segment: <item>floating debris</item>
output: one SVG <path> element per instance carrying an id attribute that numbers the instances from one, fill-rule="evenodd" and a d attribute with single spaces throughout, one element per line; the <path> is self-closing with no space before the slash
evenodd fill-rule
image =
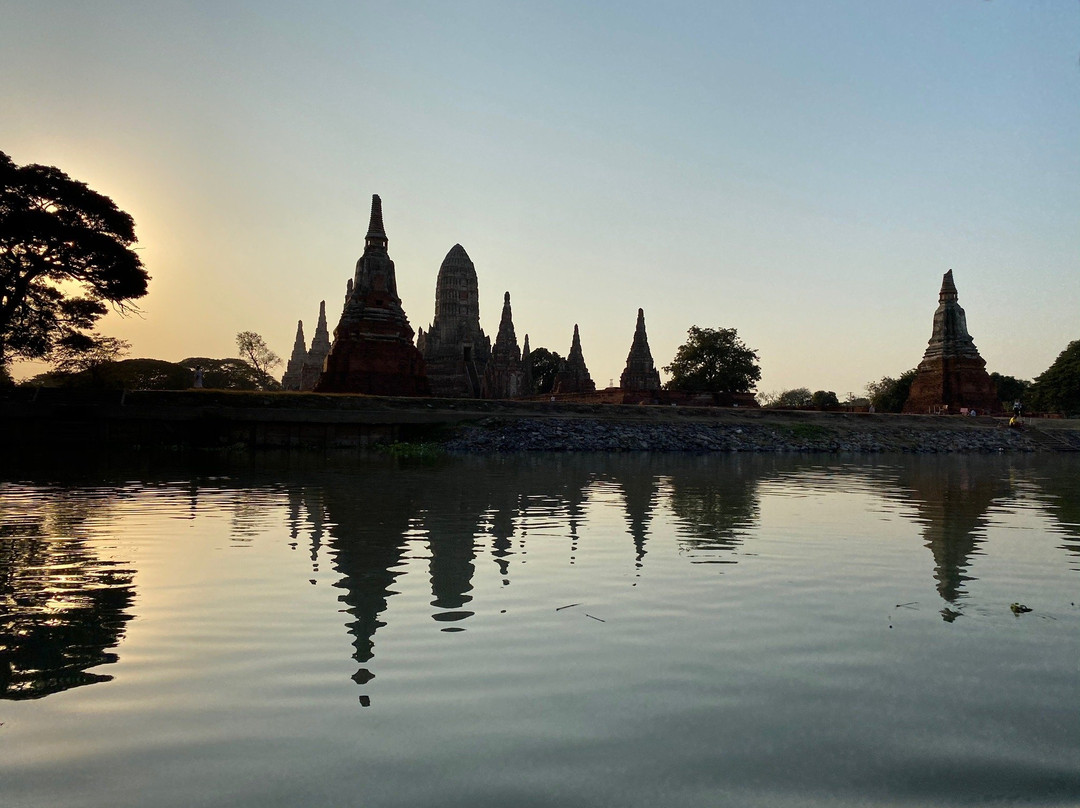
<path id="1" fill-rule="evenodd" d="M 564 605 L 566 606 L 557 607 L 555 611 L 559 611 L 581 605 L 580 603 L 571 603 L 573 604 Z"/>
<path id="2" fill-rule="evenodd" d="M 601 622 L 606 622 L 606 620 L 594 616 L 590 614 L 586 613 L 586 615 L 585 616 L 598 621 Z"/>
<path id="3" fill-rule="evenodd" d="M 1011 611 L 1015 614 L 1020 614 L 1032 612 L 1031 608 L 1023 604 L 1017 602 L 1013 602 L 1010 606 Z"/>

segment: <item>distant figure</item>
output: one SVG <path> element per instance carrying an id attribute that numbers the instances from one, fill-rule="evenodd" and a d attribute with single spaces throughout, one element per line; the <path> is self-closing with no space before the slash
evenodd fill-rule
<path id="1" fill-rule="evenodd" d="M 972 417 L 978 416 L 977 415 L 977 410 L 973 408 L 968 410 L 968 415 Z"/>
<path id="2" fill-rule="evenodd" d="M 868 413 L 872 414 L 875 413 L 875 408 L 873 404 L 870 404 L 868 408 Z"/>
<path id="3" fill-rule="evenodd" d="M 194 374 L 194 382 L 193 386 L 196 388 L 203 388 L 204 384 L 204 374 L 203 370 L 200 366 L 196 366 Z"/>
<path id="4" fill-rule="evenodd" d="M 1018 418 L 1022 416 L 1022 404 L 1020 400 L 1016 399 L 1013 404 L 1013 411 L 1014 415 Z"/>
<path id="5" fill-rule="evenodd" d="M 1018 415 L 1014 413 L 1009 422 L 1009 427 L 1014 428 L 1021 428 L 1022 425 Z"/>

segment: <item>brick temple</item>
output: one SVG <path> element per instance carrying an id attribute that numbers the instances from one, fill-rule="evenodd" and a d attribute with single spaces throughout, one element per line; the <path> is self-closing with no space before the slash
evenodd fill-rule
<path id="1" fill-rule="evenodd" d="M 528 395 L 532 392 L 526 388 L 521 352 L 517 342 L 512 316 L 509 291 L 504 293 L 504 301 L 499 329 L 483 379 L 483 398 L 500 399 L 508 399 Z"/>
<path id="2" fill-rule="evenodd" d="M 418 330 L 417 345 L 425 360 L 430 387 L 433 395 L 445 397 L 478 398 L 482 395 L 482 380 L 491 356 L 491 342 L 480 326 L 477 272 L 473 263 L 461 244 L 455 244 L 445 257 L 437 275 L 434 319 L 428 331 Z"/>
<path id="3" fill-rule="evenodd" d="M 397 396 L 425 396 L 430 394 L 423 356 L 413 343 L 414 332 L 407 319 L 397 292 L 394 261 L 388 256 L 388 239 L 384 230 L 381 199 L 373 194 L 370 219 L 363 252 L 347 290 L 346 302 L 334 334 L 334 338 L 321 375 L 314 388 L 316 392 L 342 392 Z"/>
<path id="4" fill-rule="evenodd" d="M 310 350 L 306 346 L 303 328 L 303 321 L 298 321 L 297 330 L 292 353 L 281 381 L 282 389 L 294 391 L 311 391 L 321 375 L 325 359 L 331 348 L 325 312 L 325 301 L 321 301 L 316 330 Z"/>
<path id="5" fill-rule="evenodd" d="M 922 360 L 918 366 L 903 413 L 947 412 L 958 413 L 963 409 L 973 409 L 980 413 L 993 413 L 1000 409 L 995 386 L 985 368 L 986 363 L 980 355 L 967 329 L 965 312 L 958 302 L 958 294 L 953 278 L 952 269 L 945 273 L 939 295 L 939 304 L 934 314 L 932 334 Z"/>
<path id="6" fill-rule="evenodd" d="M 579 332 L 579 327 L 575 323 L 571 348 L 566 358 L 562 363 L 556 375 L 553 392 L 558 394 L 577 393 L 590 393 L 595 392 L 596 388 L 584 361 Z"/>

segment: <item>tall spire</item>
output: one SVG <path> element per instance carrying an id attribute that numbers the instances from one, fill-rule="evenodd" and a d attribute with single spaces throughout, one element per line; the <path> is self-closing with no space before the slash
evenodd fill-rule
<path id="1" fill-rule="evenodd" d="M 582 350 L 578 325 L 575 324 L 570 352 L 560 367 L 555 379 L 555 392 L 562 393 L 577 393 L 594 392 L 596 388 L 585 363 Z"/>
<path id="2" fill-rule="evenodd" d="M 292 353 L 288 361 L 285 372 L 281 380 L 282 388 L 286 390 L 300 390 L 302 370 L 307 353 L 302 321 L 298 321 L 296 334 Z"/>
<path id="3" fill-rule="evenodd" d="M 952 269 L 950 269 L 944 274 L 941 288 L 939 294 L 939 302 L 944 303 L 948 301 L 954 301 L 958 300 L 958 292 L 953 279 Z"/>
<path id="4" fill-rule="evenodd" d="M 498 334 L 491 350 L 491 357 L 486 369 L 482 386 L 484 398 L 506 399 L 525 394 L 521 360 L 521 353 L 517 342 L 513 323 L 509 292 L 506 292 Z"/>
<path id="5" fill-rule="evenodd" d="M 521 358 L 523 378 L 523 394 L 527 395 L 531 395 L 535 392 L 532 371 L 531 352 L 528 333 L 524 338 Z"/>
<path id="6" fill-rule="evenodd" d="M 634 391 L 655 391 L 660 389 L 660 381 L 659 374 L 654 365 L 647 339 L 643 309 L 639 308 L 635 333 L 624 371 L 620 379 L 620 389 Z"/>
<path id="7" fill-rule="evenodd" d="M 496 340 L 496 345 L 502 344 L 508 348 L 511 344 L 516 351 L 518 347 L 512 317 L 510 294 L 507 290 L 504 295 L 504 301 L 499 329 Z"/>
<path id="8" fill-rule="evenodd" d="M 366 236 L 365 243 L 365 247 L 375 247 L 385 250 L 388 245 L 388 240 L 384 229 L 381 200 L 380 196 L 375 193 L 372 197 L 372 201 L 368 232 Z"/>

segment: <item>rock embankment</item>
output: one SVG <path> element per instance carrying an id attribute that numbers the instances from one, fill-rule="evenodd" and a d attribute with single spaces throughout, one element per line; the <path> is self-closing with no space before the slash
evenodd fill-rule
<path id="1" fill-rule="evenodd" d="M 583 419 L 490 419 L 462 427 L 445 445 L 450 452 L 582 451 L 723 452 L 809 452 L 856 453 L 904 452 L 915 453 L 997 452 L 1028 452 L 1048 448 L 1032 433 L 995 425 L 982 428 L 940 427 L 925 429 L 906 423 L 887 429 L 862 429 L 856 425 L 721 423 L 698 422 L 678 423 L 625 422 Z"/>

